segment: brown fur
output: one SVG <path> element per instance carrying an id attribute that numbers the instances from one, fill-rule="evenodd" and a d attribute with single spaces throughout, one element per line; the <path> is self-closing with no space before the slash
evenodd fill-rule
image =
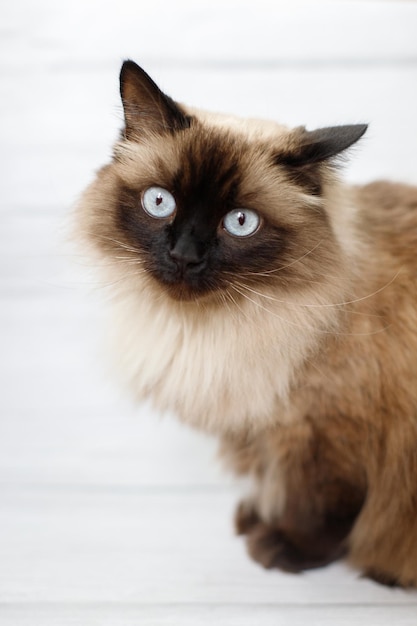
<path id="1" fill-rule="evenodd" d="M 237 531 L 246 535 L 249 553 L 264 566 L 294 571 L 320 566 L 344 555 L 363 573 L 383 583 L 417 587 L 417 188 L 383 182 L 350 189 L 339 182 L 332 157 L 348 146 L 348 140 L 332 128 L 309 133 L 302 129 L 290 130 L 272 123 L 214 115 L 176 105 L 130 63 L 122 71 L 122 94 L 127 124 L 111 164 L 102 169 L 81 200 L 77 214 L 82 239 L 96 255 L 115 294 L 115 332 L 121 370 L 139 398 L 150 397 L 160 410 L 174 410 L 182 420 L 220 435 L 223 455 L 236 472 L 253 476 L 254 489 L 250 498 L 239 506 L 236 518 Z M 168 284 L 161 274 L 151 241 L 191 220 L 197 230 L 196 210 L 205 222 L 202 237 L 209 231 L 221 257 L 207 282 L 193 286 L 182 280 Z M 164 223 L 146 215 L 140 205 L 140 192 L 154 184 L 170 190 L 177 200 L 178 212 Z M 260 211 L 260 232 L 244 241 L 229 237 L 221 227 L 223 215 L 236 206 Z M 350 136 L 354 127 L 344 127 Z"/>
<path id="2" fill-rule="evenodd" d="M 237 530 L 248 534 L 248 548 L 253 557 L 265 565 L 277 565 L 289 570 L 282 547 L 283 539 L 265 542 L 265 535 L 279 531 L 291 544 L 300 545 L 308 567 L 315 565 L 310 550 L 318 551 L 316 564 L 321 565 L 326 556 L 321 548 L 323 540 L 332 543 L 323 550 L 331 560 L 334 546 L 330 539 L 339 531 L 351 563 L 380 582 L 410 586 L 417 585 L 417 383 L 417 321 L 416 300 L 417 189 L 388 183 L 374 183 L 357 190 L 362 210 L 361 230 L 372 243 L 373 254 L 363 259 L 363 285 L 358 292 L 358 300 L 349 306 L 348 324 L 343 335 L 330 337 L 314 360 L 307 364 L 289 403 L 295 417 L 302 417 L 302 423 L 277 428 L 237 444 L 236 440 L 224 439 L 224 451 L 230 456 L 237 471 L 252 474 L 259 485 L 253 504 L 240 508 L 237 519 Z M 285 485 L 287 499 L 276 509 L 273 496 L 274 479 L 265 496 L 261 491 L 275 473 Z M 244 519 L 254 511 L 261 511 L 259 519 L 247 528 Z M 302 569 L 303 564 L 294 557 L 293 568 Z M 279 465 L 279 471 L 269 469 Z"/>

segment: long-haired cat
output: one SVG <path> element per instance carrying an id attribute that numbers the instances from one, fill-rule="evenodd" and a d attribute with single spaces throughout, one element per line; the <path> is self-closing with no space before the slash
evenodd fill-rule
<path id="1" fill-rule="evenodd" d="M 181 105 L 166 96 L 140 67 L 127 60 L 120 76 L 125 125 L 110 163 L 102 168 L 81 199 L 76 215 L 84 243 L 93 250 L 114 291 L 116 345 L 122 370 L 138 398 L 151 398 L 158 409 L 174 411 L 183 421 L 219 435 L 224 456 L 237 472 L 253 477 L 253 493 L 237 508 L 237 531 L 246 535 L 249 554 L 263 565 L 293 572 L 320 566 L 344 556 L 366 575 L 386 584 L 417 586 L 417 188 L 384 182 L 353 188 L 339 182 L 338 157 L 364 135 L 366 124 L 307 130 L 303 127 L 290 129 L 275 123 L 208 113 Z"/>

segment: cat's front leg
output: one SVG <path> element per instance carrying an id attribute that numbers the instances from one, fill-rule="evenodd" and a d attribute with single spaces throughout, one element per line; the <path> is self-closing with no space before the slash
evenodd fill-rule
<path id="1" fill-rule="evenodd" d="M 250 501 L 243 501 L 238 506 L 235 517 L 235 527 L 238 534 L 246 535 L 247 550 L 251 557 L 267 569 L 278 568 L 284 571 L 295 573 L 305 570 L 324 566 L 343 557 L 348 549 L 346 539 L 353 522 L 352 518 L 333 520 L 333 523 L 315 524 L 307 531 L 299 532 L 295 524 L 290 527 L 278 520 L 276 523 L 268 523 L 262 520 L 257 511 Z"/>
<path id="2" fill-rule="evenodd" d="M 295 572 L 322 566 L 342 557 L 347 549 L 347 538 L 365 498 L 365 485 L 362 472 L 349 463 L 349 448 L 354 442 L 348 442 L 344 439 L 340 449 L 336 439 L 308 422 L 291 427 L 281 428 L 260 438 L 250 449 L 246 447 L 246 460 L 251 457 L 255 487 L 252 497 L 240 504 L 236 513 L 235 522 L 237 533 L 245 535 L 249 555 L 266 568 L 276 567 L 286 571 Z"/>

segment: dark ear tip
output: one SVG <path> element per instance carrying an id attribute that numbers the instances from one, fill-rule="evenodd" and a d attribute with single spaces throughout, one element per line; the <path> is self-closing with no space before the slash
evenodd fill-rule
<path id="1" fill-rule="evenodd" d="M 147 81 L 156 87 L 153 82 L 143 69 L 137 64 L 133 60 L 127 59 L 122 64 L 119 77 L 120 93 L 123 100 L 127 90 L 135 85 L 142 83 L 144 80 Z"/>
<path id="2" fill-rule="evenodd" d="M 358 139 L 362 137 L 364 135 L 367 130 L 369 126 L 369 124 L 358 124 L 354 126 L 357 130 L 357 135 Z"/>
<path id="3" fill-rule="evenodd" d="M 140 67 L 133 61 L 129 59 L 126 59 L 122 64 L 120 72 L 120 81 L 122 82 L 123 80 L 129 72 L 132 73 L 140 71 Z"/>
<path id="4" fill-rule="evenodd" d="M 123 61 L 121 70 L 123 71 L 126 69 L 135 69 L 139 67 L 134 61 L 130 59 L 127 59 Z"/>

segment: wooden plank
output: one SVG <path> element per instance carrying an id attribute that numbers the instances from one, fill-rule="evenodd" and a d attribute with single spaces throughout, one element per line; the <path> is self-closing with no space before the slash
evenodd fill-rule
<path id="1" fill-rule="evenodd" d="M 0 607 L 0 616 L 3 626 L 70 626 L 197 626 L 253 626 L 257 624 L 264 626 L 349 626 L 356 624 L 372 626 L 415 626 L 415 607 L 407 607 L 329 606 L 314 607 L 230 605 L 218 606 L 173 604 L 166 606 L 138 606 L 127 604 L 122 605 L 106 603 L 99 605 L 57 605 L 53 603 L 43 605 L 23 604 Z"/>
<path id="2" fill-rule="evenodd" d="M 231 517 L 236 498 L 233 493 L 205 490 L 135 490 L 79 488 L 70 489 L 60 485 L 54 488 L 2 489 L 0 519 L 0 562 L 7 565 L 0 570 L 0 603 L 21 602 L 96 603 L 109 602 L 146 604 L 195 603 L 210 605 L 227 604 L 338 605 L 412 605 L 417 611 L 417 596 L 400 590 L 392 590 L 360 578 L 341 564 L 297 576 L 264 570 L 249 560 L 240 539 L 232 536 Z"/>

